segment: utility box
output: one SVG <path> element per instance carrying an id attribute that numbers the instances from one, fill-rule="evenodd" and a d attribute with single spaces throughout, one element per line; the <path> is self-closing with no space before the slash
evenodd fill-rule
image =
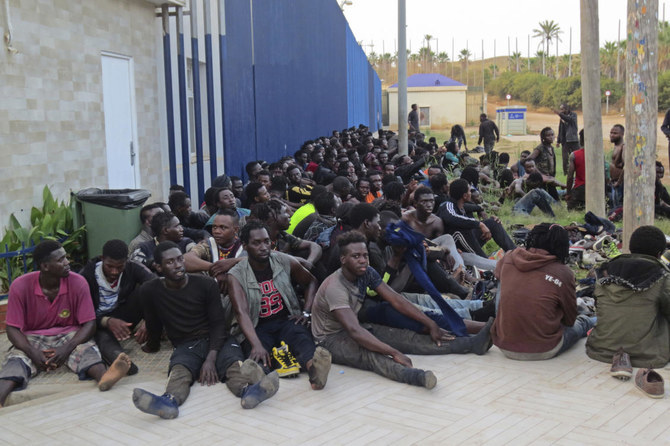
<path id="1" fill-rule="evenodd" d="M 125 189 L 117 190 L 89 188 L 74 194 L 81 212 L 74 213 L 84 218 L 80 223 L 86 224 L 86 231 L 87 251 L 89 258 L 101 255 L 103 246 L 108 240 L 119 239 L 128 243 L 141 231 L 141 224 L 139 216 L 141 207 L 151 195 L 149 191 L 141 189 Z"/>
<path id="2" fill-rule="evenodd" d="M 527 106 L 504 106 L 496 108 L 496 123 L 499 129 L 501 135 L 526 135 L 527 124 L 526 120 L 527 110 Z"/>

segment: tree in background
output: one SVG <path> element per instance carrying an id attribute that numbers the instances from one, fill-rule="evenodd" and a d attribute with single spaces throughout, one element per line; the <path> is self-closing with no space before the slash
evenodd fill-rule
<path id="1" fill-rule="evenodd" d="M 543 48 L 542 67 L 542 74 L 546 75 L 546 63 L 545 59 L 549 52 L 549 48 L 552 41 L 553 40 L 557 42 L 560 41 L 559 34 L 562 32 L 559 25 L 552 20 L 546 20 L 539 23 L 539 28 L 533 29 L 534 34 L 533 37 L 539 37 L 541 40 L 540 44 Z"/>

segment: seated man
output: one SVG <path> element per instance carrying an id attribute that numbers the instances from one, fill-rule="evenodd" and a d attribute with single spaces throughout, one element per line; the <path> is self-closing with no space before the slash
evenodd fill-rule
<path id="1" fill-rule="evenodd" d="M 498 263 L 495 274 L 500 281 L 499 303 L 497 315 L 491 334 L 495 343 L 507 358 L 518 360 L 542 360 L 552 358 L 562 353 L 587 334 L 588 330 L 593 327 L 595 321 L 583 315 L 577 315 L 574 274 L 565 263 L 569 254 L 569 240 L 567 231 L 558 224 L 543 223 L 534 227 L 527 238 L 526 249 L 518 248 L 506 254 Z"/>
<path id="2" fill-rule="evenodd" d="M 459 249 L 465 252 L 471 252 L 485 258 L 488 257 L 481 247 L 491 238 L 506 252 L 517 247 L 507 233 L 497 217 L 492 217 L 482 221 L 475 220 L 466 209 L 466 204 L 470 202 L 471 194 L 470 185 L 466 179 L 457 179 L 450 184 L 450 199 L 443 203 L 437 213 L 443 221 L 446 232 L 452 235 L 456 242 Z"/>
<path id="3" fill-rule="evenodd" d="M 144 206 L 140 211 L 140 218 L 142 226 L 141 232 L 130 242 L 128 246 L 129 254 L 131 254 L 138 248 L 141 243 L 152 240 L 154 235 L 151 229 L 151 223 L 154 215 L 158 213 L 163 213 L 164 211 L 160 203 L 154 203 Z"/>
<path id="4" fill-rule="evenodd" d="M 208 218 L 201 218 L 201 215 L 192 211 L 190 197 L 184 192 L 178 191 L 171 194 L 169 198 L 168 205 L 173 213 L 178 219 L 183 228 L 185 236 L 193 240 L 197 243 L 207 237 L 208 233 L 202 229 Z"/>
<path id="5" fill-rule="evenodd" d="M 142 411 L 168 420 L 178 417 L 179 408 L 189 396 L 191 386 L 195 380 L 209 386 L 224 380 L 228 388 L 235 396 L 240 397 L 242 408 L 250 409 L 274 395 L 278 389 L 278 376 L 275 372 L 266 375 L 254 361 L 245 361 L 240 347 L 233 338 L 226 336 L 223 309 L 218 288 L 213 279 L 199 275 L 188 275 L 185 270 L 183 253 L 174 242 L 166 241 L 157 246 L 154 254 L 157 268 L 163 277 L 145 283 L 140 290 L 148 337 L 148 342 L 142 349 L 149 353 L 158 351 L 163 328 L 174 348 L 170 360 L 168 381 L 165 393 L 159 396 L 138 388 L 134 389 L 132 398 L 135 406 Z"/>
<path id="6" fill-rule="evenodd" d="M 125 353 L 119 354 L 108 371 L 92 338 L 95 331 L 95 314 L 86 279 L 75 273 L 71 273 L 65 250 L 59 242 L 46 240 L 36 245 L 33 256 L 39 271 L 28 273 L 16 279 L 10 287 L 6 321 L 7 336 L 12 346 L 7 355 L 0 371 L 0 408 L 4 405 L 9 393 L 15 389 L 25 389 L 29 380 L 39 372 L 53 370 L 66 363 L 73 372 L 77 373 L 80 379 L 95 379 L 101 391 L 109 390 L 117 381 L 127 374 L 131 362 Z"/>
<path id="7" fill-rule="evenodd" d="M 96 316 L 96 330 L 94 338 L 100 350 L 102 357 L 107 364 L 111 364 L 124 351 L 119 342 L 130 338 L 133 330 L 142 320 L 142 312 L 137 291 L 142 284 L 154 277 L 146 268 L 134 262 L 127 262 L 128 252 L 127 245 L 121 240 L 114 239 L 104 243 L 102 250 L 102 256 L 90 260 L 80 273 L 88 283 Z M 143 326 L 135 335 L 137 342 L 143 344 L 146 340 L 146 332 Z M 132 362 L 127 375 L 135 375 L 138 371 L 137 366 Z"/>
<path id="8" fill-rule="evenodd" d="M 545 214 L 551 217 L 555 217 L 552 207 L 556 202 L 547 191 L 543 189 L 543 180 L 542 176 L 539 172 L 536 171 L 526 176 L 514 180 L 507 190 L 507 196 L 517 199 L 513 207 L 513 212 L 524 215 L 529 215 L 535 207 L 536 207 Z"/>
<path id="9" fill-rule="evenodd" d="M 251 359 L 260 363 L 266 371 L 271 369 L 270 350 L 282 367 L 277 371 L 285 377 L 299 373 L 296 366 L 287 354 L 282 357 L 278 348 L 285 342 L 296 355 L 300 366 L 309 373 L 309 380 L 314 391 L 322 389 L 326 383 L 331 361 L 330 353 L 322 347 L 315 348 L 309 328 L 313 300 L 317 287 L 317 280 L 294 258 L 270 249 L 270 239 L 267 229 L 261 221 L 251 221 L 242 229 L 241 237 L 244 248 L 248 254 L 240 263 L 230 270 L 228 277 L 228 290 L 231 302 L 236 314 L 237 322 L 232 329 L 242 340 L 242 347 Z M 293 283 L 301 284 L 305 293 L 305 303 L 302 309 L 295 292 Z"/>
<path id="10" fill-rule="evenodd" d="M 393 380 L 430 389 L 436 386 L 437 380 L 433 372 L 412 368 L 412 362 L 404 353 L 410 354 L 485 353 L 490 347 L 490 333 L 491 321 L 474 337 L 453 338 L 432 320 L 385 284 L 378 273 L 369 266 L 366 236 L 357 231 L 351 231 L 342 235 L 338 239 L 342 267 L 324 281 L 317 292 L 312 313 L 312 332 L 317 343 L 331 352 L 333 362 L 374 372 Z M 365 304 L 367 288 L 374 291 L 402 317 L 423 325 L 428 335 L 409 330 L 393 328 L 374 324 L 359 325 L 358 314 Z"/>
<path id="11" fill-rule="evenodd" d="M 623 254 L 602 265 L 599 272 L 594 296 L 597 302 L 596 311 L 598 322 L 588 339 L 586 345 L 586 352 L 589 357 L 598 361 L 611 362 L 615 354 L 621 348 L 630 355 L 631 364 L 635 367 L 664 367 L 670 359 L 670 277 L 667 269 L 658 259 L 665 250 L 666 242 L 664 233 L 654 226 L 641 226 L 635 230 L 631 236 L 629 244 L 630 254 Z"/>
<path id="12" fill-rule="evenodd" d="M 130 260 L 142 264 L 152 271 L 156 271 L 155 265 L 153 259 L 153 254 L 155 249 L 158 244 L 164 241 L 171 241 L 177 244 L 184 254 L 189 251 L 196 244 L 189 238 L 184 237 L 183 227 L 176 216 L 170 212 L 165 212 L 155 216 L 152 221 L 152 231 L 155 235 L 153 240 L 141 243 L 137 249 L 130 256 Z"/>

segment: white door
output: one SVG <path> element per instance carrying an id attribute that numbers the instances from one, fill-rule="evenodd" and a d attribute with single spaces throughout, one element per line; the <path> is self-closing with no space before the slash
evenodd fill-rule
<path id="1" fill-rule="evenodd" d="M 109 188 L 114 189 L 134 188 L 139 187 L 138 166 L 138 150 L 136 140 L 133 70 L 131 58 L 112 54 L 102 54 L 102 69 L 103 103 L 108 180 Z"/>

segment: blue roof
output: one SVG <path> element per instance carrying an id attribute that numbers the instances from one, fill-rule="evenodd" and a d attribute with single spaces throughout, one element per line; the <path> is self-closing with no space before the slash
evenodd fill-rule
<path id="1" fill-rule="evenodd" d="M 407 87 L 439 87 L 464 86 L 466 85 L 440 74 L 434 73 L 422 73 L 412 75 L 407 78 Z M 398 82 L 390 86 L 392 88 L 398 88 Z"/>

